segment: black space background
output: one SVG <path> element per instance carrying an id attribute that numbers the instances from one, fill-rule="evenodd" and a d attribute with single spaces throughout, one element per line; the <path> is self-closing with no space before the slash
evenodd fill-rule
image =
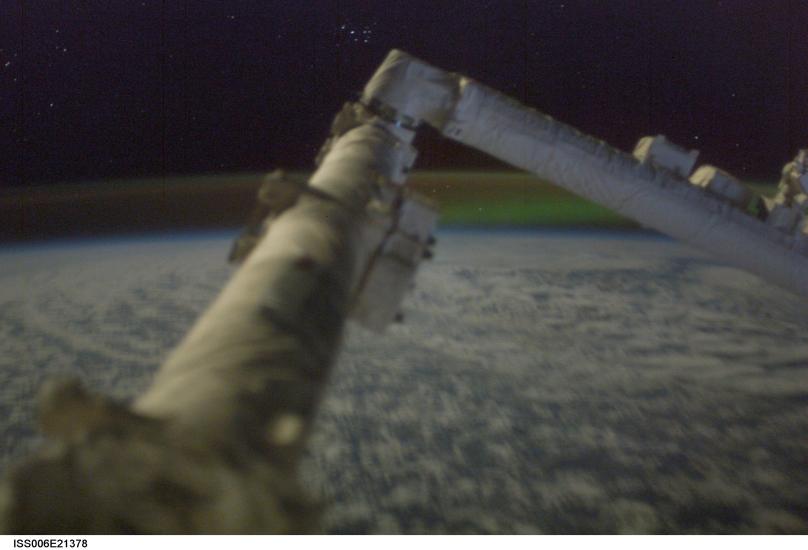
<path id="1" fill-rule="evenodd" d="M 782 164 L 808 143 L 808 1 L 596 0 L 551 2 L 522 0 L 292 1 L 46 1 L 0 0 L 0 187 L 124 177 L 262 171 L 276 167 L 308 168 L 325 136 L 331 119 L 343 101 L 354 98 L 387 51 L 396 46 L 449 70 L 462 72 L 626 150 L 642 135 L 662 133 L 677 143 L 702 150 L 702 160 L 722 167 L 744 178 L 775 179 Z M 480 154 L 427 135 L 418 166 L 425 168 L 476 168 L 500 166 Z"/>

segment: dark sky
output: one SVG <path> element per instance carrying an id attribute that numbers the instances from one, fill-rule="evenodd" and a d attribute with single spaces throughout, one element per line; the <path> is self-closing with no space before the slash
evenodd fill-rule
<path id="1" fill-rule="evenodd" d="M 134 176 L 267 170 L 275 167 L 308 168 L 327 131 L 331 118 L 343 101 L 354 98 L 389 48 L 400 47 L 446 69 L 462 72 L 620 147 L 630 149 L 640 135 L 663 133 L 680 144 L 700 149 L 704 160 L 746 177 L 775 176 L 782 164 L 808 143 L 808 0 L 686 0 L 538 1 L 520 0 L 236 1 L 120 0 L 54 1 L 0 0 L 0 186 Z M 486 157 L 426 136 L 420 167 L 475 167 L 491 165 Z"/>

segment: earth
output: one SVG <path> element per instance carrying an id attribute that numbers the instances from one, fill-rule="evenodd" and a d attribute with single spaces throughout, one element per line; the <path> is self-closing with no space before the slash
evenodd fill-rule
<path id="1" fill-rule="evenodd" d="M 436 258 L 421 270 L 416 289 L 406 302 L 404 322 L 377 336 L 351 324 L 303 465 L 303 477 L 311 493 L 326 503 L 325 530 L 341 533 L 808 533 L 808 309 L 797 297 L 669 239 L 645 233 L 449 230 L 439 234 Z M 81 376 L 89 387 L 128 400 L 145 388 L 162 359 L 221 288 L 232 270 L 225 264 L 231 233 L 199 233 L 7 247 L 0 254 L 0 466 L 5 468 L 38 445 L 32 399 L 44 378 L 65 373 Z"/>

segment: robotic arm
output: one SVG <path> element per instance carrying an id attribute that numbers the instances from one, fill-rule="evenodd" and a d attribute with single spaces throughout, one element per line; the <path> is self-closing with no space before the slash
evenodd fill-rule
<path id="1" fill-rule="evenodd" d="M 631 157 L 465 77 L 447 73 L 394 49 L 369 82 L 359 103 L 346 105 L 334 121 L 332 133 L 318 158 L 318 169 L 307 183 L 291 181 L 279 172 L 270 176 L 259 194 L 259 207 L 230 254 L 242 266 L 161 367 L 151 386 L 129 406 L 92 395 L 73 382 L 51 383 L 42 393 L 40 424 L 53 444 L 12 471 L 0 485 L 0 533 L 287 533 L 313 530 L 316 513 L 297 484 L 297 465 L 339 345 L 345 319 L 350 315 L 376 331 L 391 322 L 422 258 L 429 257 L 436 212 L 428 202 L 413 195 L 403 183 L 416 155 L 410 143 L 418 125 L 425 121 L 451 138 L 481 150 L 680 239 L 691 242 L 803 296 L 808 296 L 808 234 L 805 211 L 805 152 L 786 169 L 780 196 L 770 203 L 757 198 L 731 176 L 713 167 L 701 167 L 691 175 L 696 155 L 678 148 L 659 137 L 642 139 Z"/>
<path id="2" fill-rule="evenodd" d="M 696 246 L 802 296 L 808 297 L 808 158 L 803 150 L 785 169 L 779 198 L 772 202 L 759 198 L 732 176 L 710 165 L 693 170 L 698 152 L 682 150 L 660 136 L 642 138 L 630 156 L 468 78 L 437 69 L 398 50 L 392 50 L 365 88 L 361 101 L 385 118 L 413 127 L 422 121 L 437 128 L 443 135 L 487 153 L 662 232 Z"/>

